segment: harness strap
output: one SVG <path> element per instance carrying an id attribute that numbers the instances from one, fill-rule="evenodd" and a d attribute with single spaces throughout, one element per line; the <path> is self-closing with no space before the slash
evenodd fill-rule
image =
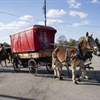
<path id="1" fill-rule="evenodd" d="M 76 47 L 75 46 L 76 50 L 75 48 L 76 52 L 73 56 L 69 57 L 68 54 L 69 50 L 70 52 L 70 46 L 66 51 L 65 60 L 60 63 L 62 63 L 66 61 L 67 62 L 72 58 L 78 57 L 80 59 L 84 61 L 86 61 L 87 58 L 91 59 L 93 58 L 87 53 L 86 54 L 83 58 L 83 56 L 82 52 L 78 43 Z M 89 57 L 87 57 L 87 56 L 88 56 Z"/>
<path id="2" fill-rule="evenodd" d="M 65 60 L 67 60 L 69 58 L 68 53 L 68 52 L 70 48 L 70 46 L 66 51 Z"/>
<path id="3" fill-rule="evenodd" d="M 83 57 L 79 44 L 77 44 L 76 49 L 75 48 L 76 52 L 73 56 L 69 57 L 68 54 L 70 48 L 69 47 L 66 51 L 65 61 L 67 61 L 71 59 L 72 58 L 78 57 L 79 59 L 83 59 Z"/>
<path id="4" fill-rule="evenodd" d="M 68 64 L 68 61 L 72 58 L 73 58 L 77 57 L 77 53 L 76 52 L 73 56 L 69 57 L 68 54 L 70 48 L 69 47 L 66 51 L 65 60 L 60 63 L 67 62 Z"/>
<path id="5" fill-rule="evenodd" d="M 73 47 L 77 49 L 75 49 L 76 53 L 70 57 L 68 56 L 68 52 L 69 52 L 71 47 L 69 47 L 66 49 L 65 60 L 60 63 L 67 62 L 67 64 L 69 60 L 73 58 L 77 57 L 85 62 L 87 58 L 91 60 L 92 58 L 87 52 L 86 55 L 83 57 L 82 51 L 78 43 L 76 47 Z M 57 56 L 56 52 L 53 57 L 56 58 L 52 60 L 59 61 L 57 57 Z"/>

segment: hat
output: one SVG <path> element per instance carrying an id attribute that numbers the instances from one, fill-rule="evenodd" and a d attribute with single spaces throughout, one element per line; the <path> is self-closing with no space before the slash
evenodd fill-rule
<path id="1" fill-rule="evenodd" d="M 0 46 L 3 46 L 3 44 L 0 44 Z"/>

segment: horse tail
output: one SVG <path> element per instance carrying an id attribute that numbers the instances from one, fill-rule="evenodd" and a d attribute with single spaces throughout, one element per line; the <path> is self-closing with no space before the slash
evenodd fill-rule
<path id="1" fill-rule="evenodd" d="M 59 47 L 57 47 L 54 51 L 57 55 L 58 50 L 59 52 Z"/>
<path id="2" fill-rule="evenodd" d="M 52 56 L 55 60 L 57 57 L 57 52 L 59 51 L 59 47 L 58 47 L 55 49 L 54 50 L 52 54 Z"/>

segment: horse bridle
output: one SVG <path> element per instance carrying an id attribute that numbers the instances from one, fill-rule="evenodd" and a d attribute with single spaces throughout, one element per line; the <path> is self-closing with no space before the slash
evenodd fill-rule
<path id="1" fill-rule="evenodd" d="M 89 44 L 89 45 L 92 49 L 94 52 L 94 48 L 91 41 L 92 37 L 88 37 L 88 39 L 86 39 L 86 45 Z M 90 38 L 91 38 L 91 39 L 90 40 Z"/>

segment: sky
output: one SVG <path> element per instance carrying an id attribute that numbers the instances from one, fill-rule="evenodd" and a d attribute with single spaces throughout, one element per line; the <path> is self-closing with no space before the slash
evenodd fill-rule
<path id="1" fill-rule="evenodd" d="M 99 38 L 100 40 L 100 0 L 46 0 L 46 14 L 47 26 L 50 26 L 56 29 L 57 31 L 56 35 L 55 36 L 55 42 L 57 42 L 57 40 L 61 35 L 65 36 L 66 41 L 67 40 L 72 39 L 78 40 L 80 37 L 85 36 L 87 31 L 88 31 L 90 35 L 93 31 L 94 34 L 93 35 L 94 38 Z M 0 43 L 4 43 L 5 42 L 9 44 L 11 44 L 10 41 L 10 34 L 15 32 L 21 29 L 34 25 L 44 25 L 44 11 L 43 13 L 44 0 L 0 0 Z"/>

